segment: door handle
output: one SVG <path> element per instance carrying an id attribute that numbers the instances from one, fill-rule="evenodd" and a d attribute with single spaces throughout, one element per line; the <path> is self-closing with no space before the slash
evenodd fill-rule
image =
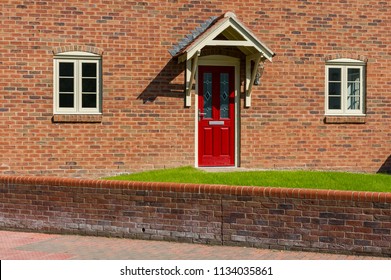
<path id="1" fill-rule="evenodd" d="M 207 114 L 200 111 L 202 110 L 198 109 L 198 121 L 200 121 L 202 116 L 202 118 Z"/>

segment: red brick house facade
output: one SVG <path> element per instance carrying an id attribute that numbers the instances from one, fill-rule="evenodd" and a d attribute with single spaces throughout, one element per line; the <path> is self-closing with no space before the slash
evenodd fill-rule
<path id="1" fill-rule="evenodd" d="M 310 169 L 373 172 L 389 172 L 391 148 L 391 84 L 390 80 L 391 58 L 390 3 L 383 1 L 348 0 L 344 1 L 323 0 L 267 1 L 108 1 L 104 0 L 88 1 L 9 1 L 0 2 L 0 173 L 94 177 L 141 170 L 189 165 L 196 166 L 225 166 L 273 169 Z"/>

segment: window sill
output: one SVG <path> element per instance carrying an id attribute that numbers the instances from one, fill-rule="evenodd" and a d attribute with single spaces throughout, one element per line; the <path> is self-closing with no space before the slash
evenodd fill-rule
<path id="1" fill-rule="evenodd" d="M 360 116 L 325 116 L 324 121 L 324 123 L 329 124 L 365 124 L 366 122 L 366 116 L 364 115 Z"/>
<path id="2" fill-rule="evenodd" d="M 72 115 L 64 114 L 54 114 L 52 118 L 52 122 L 55 123 L 101 123 L 102 121 L 102 114 L 76 114 Z"/>

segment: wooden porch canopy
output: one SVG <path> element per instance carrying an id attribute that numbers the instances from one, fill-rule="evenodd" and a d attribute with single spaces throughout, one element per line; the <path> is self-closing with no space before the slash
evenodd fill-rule
<path id="1" fill-rule="evenodd" d="M 263 62 L 266 60 L 272 61 L 272 58 L 275 54 L 238 20 L 235 14 L 231 12 L 228 12 L 219 17 L 211 18 L 175 46 L 170 52 L 173 57 L 177 57 L 179 63 L 186 62 L 186 97 L 185 106 L 191 106 L 191 91 L 193 86 L 198 64 L 198 60 L 203 48 L 207 46 L 218 47 L 237 47 L 246 57 L 246 92 L 245 107 L 251 106 L 251 94 L 259 63 Z"/>

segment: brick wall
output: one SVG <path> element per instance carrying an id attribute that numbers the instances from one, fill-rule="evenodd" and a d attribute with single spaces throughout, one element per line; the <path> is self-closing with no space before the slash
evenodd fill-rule
<path id="1" fill-rule="evenodd" d="M 51 232 L 188 242 L 223 245 L 251 246 L 265 248 L 353 254 L 364 254 L 384 256 L 391 256 L 391 193 L 381 193 L 248 187 L 159 183 L 146 183 L 54 178 L 46 177 L 22 177 L 0 176 L 0 228 Z"/>
<path id="2" fill-rule="evenodd" d="M 391 114 L 389 72 L 391 68 L 389 36 L 390 17 L 388 12 L 391 8 L 389 2 L 356 0 L 338 1 L 302 1 L 244 1 L 240 0 L 220 1 L 95 1 L 86 3 L 78 0 L 60 1 L 50 0 L 46 1 L 0 1 L 0 170 L 1 174 L 15 174 L 54 175 L 80 177 L 95 177 L 123 172 L 195 164 L 195 106 L 184 108 L 184 66 L 171 59 L 169 49 L 207 19 L 231 11 L 271 49 L 276 53 L 272 63 L 266 63 L 260 86 L 254 86 L 251 108 L 243 108 L 243 95 L 240 101 L 241 119 L 240 163 L 243 167 L 266 168 L 336 169 L 371 172 L 390 171 L 391 134 L 389 124 Z M 77 48 L 93 48 L 102 53 L 103 79 L 103 115 L 99 118 L 72 118 L 53 116 L 53 53 L 69 46 Z M 324 116 L 324 62 L 329 57 L 363 58 L 367 60 L 366 108 L 367 116 L 357 122 L 337 120 L 331 123 Z"/>
<path id="3" fill-rule="evenodd" d="M 248 24 L 254 30 L 258 30 L 260 38 L 266 39 L 270 47 L 277 54 L 272 63 L 266 65 L 260 86 L 255 93 L 252 107 L 242 113 L 242 165 L 261 166 L 267 168 L 283 168 L 326 169 L 376 172 L 380 169 L 384 171 L 390 170 L 390 128 L 387 122 L 391 115 L 390 99 L 386 98 L 387 82 L 378 76 L 385 74 L 391 65 L 389 57 L 383 55 L 383 50 L 390 48 L 384 44 L 387 40 L 384 33 L 390 23 L 384 11 L 389 8 L 390 3 L 371 1 L 286 1 L 283 7 L 280 1 L 272 1 L 276 6 L 267 5 L 254 12 L 259 16 Z M 326 60 L 340 57 L 367 60 L 367 78 L 366 117 L 359 120 L 338 120 L 330 124 L 324 116 L 325 74 L 324 66 Z"/>

